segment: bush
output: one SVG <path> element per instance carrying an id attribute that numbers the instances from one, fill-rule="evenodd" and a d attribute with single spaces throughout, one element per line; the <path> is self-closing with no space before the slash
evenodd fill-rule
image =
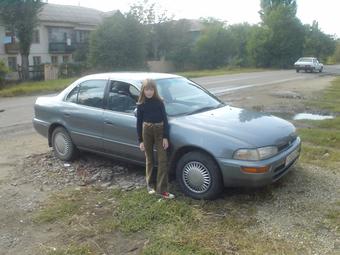
<path id="1" fill-rule="evenodd" d="M 64 63 L 59 66 L 59 72 L 58 77 L 60 78 L 64 78 L 80 76 L 87 70 L 87 66 L 86 63 L 82 62 L 74 62 L 70 63 Z"/>
<path id="2" fill-rule="evenodd" d="M 9 69 L 1 59 L 0 61 L 0 89 L 4 84 L 5 78 L 7 73 L 9 73 Z"/>

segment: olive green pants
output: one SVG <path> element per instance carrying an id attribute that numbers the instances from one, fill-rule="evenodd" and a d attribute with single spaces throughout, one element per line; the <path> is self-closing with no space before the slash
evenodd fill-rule
<path id="1" fill-rule="evenodd" d="M 168 191 L 168 179 L 167 156 L 167 151 L 163 147 L 163 123 L 147 123 L 143 122 L 143 131 L 142 133 L 145 150 L 146 162 L 146 180 L 148 187 L 155 188 L 156 192 L 160 193 Z M 155 145 L 157 152 L 157 161 L 158 165 L 157 170 L 157 176 L 155 181 L 153 180 L 154 158 L 153 149 Z"/>

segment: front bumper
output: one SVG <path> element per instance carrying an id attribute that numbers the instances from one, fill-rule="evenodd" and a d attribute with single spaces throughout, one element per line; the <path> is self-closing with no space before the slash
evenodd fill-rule
<path id="1" fill-rule="evenodd" d="M 238 186 L 255 187 L 264 186 L 274 182 L 278 180 L 291 170 L 291 166 L 298 160 L 299 156 L 298 156 L 286 165 L 286 157 L 297 149 L 300 155 L 301 145 L 301 141 L 299 137 L 297 137 L 290 147 L 281 152 L 275 156 L 268 159 L 263 160 L 259 161 L 246 161 L 231 159 L 217 158 L 217 161 L 220 167 L 222 173 L 224 185 L 229 187 L 234 186 Z M 242 171 L 241 167 L 262 167 L 264 166 L 269 166 L 269 170 L 264 173 L 247 173 Z"/>

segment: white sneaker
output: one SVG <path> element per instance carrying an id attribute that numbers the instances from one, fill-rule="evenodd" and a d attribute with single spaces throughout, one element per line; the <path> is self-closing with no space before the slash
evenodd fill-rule
<path id="1" fill-rule="evenodd" d="M 151 194 L 149 195 L 154 194 L 157 192 L 152 188 L 148 187 L 147 190 L 148 190 L 148 194 Z"/>

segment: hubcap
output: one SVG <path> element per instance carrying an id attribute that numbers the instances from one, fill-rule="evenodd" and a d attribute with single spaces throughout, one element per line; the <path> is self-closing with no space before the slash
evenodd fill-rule
<path id="1" fill-rule="evenodd" d="M 57 153 L 63 156 L 65 156 L 69 151 L 69 145 L 68 140 L 65 135 L 61 133 L 57 133 L 55 136 L 54 142 Z"/>
<path id="2" fill-rule="evenodd" d="M 192 191 L 196 193 L 202 193 L 206 192 L 209 188 L 211 184 L 211 177 L 209 172 L 206 166 L 200 162 L 196 161 L 191 161 L 184 166 L 183 171 L 183 181 L 187 188 Z"/>

